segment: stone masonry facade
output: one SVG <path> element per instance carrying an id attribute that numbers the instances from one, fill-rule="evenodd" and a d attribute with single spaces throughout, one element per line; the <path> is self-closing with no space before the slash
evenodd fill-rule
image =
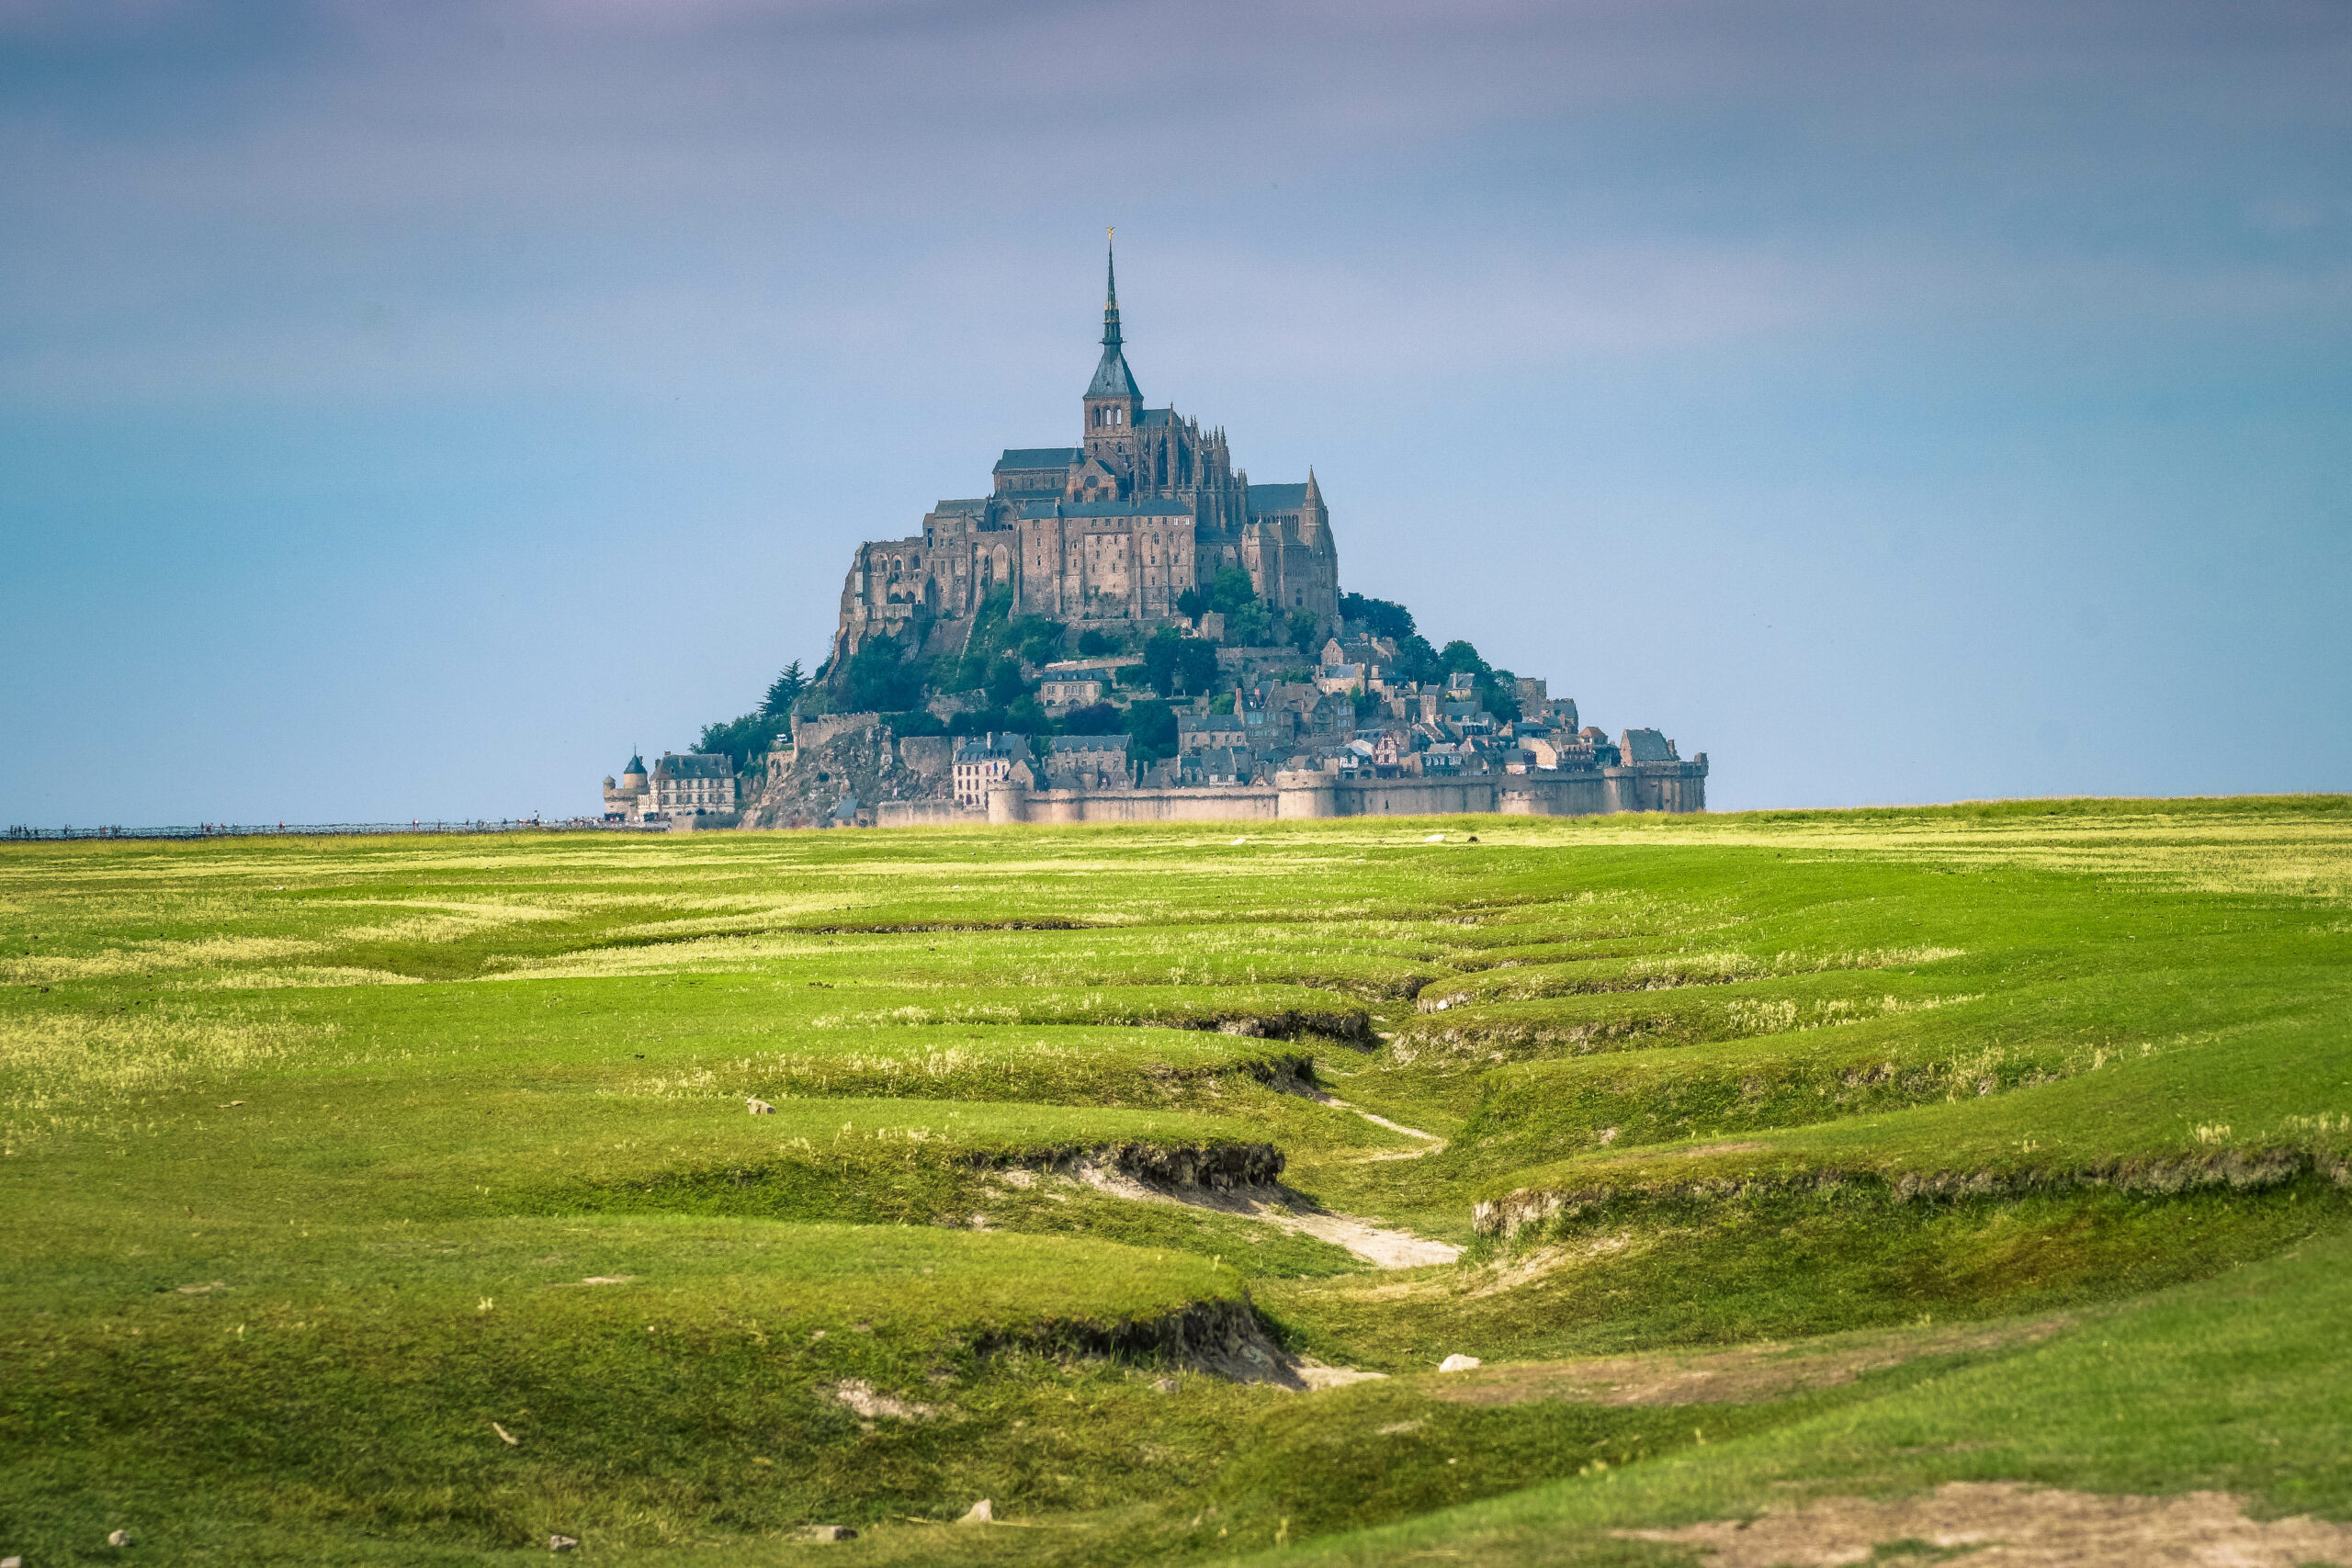
<path id="1" fill-rule="evenodd" d="M 924 654 L 959 653 L 989 594 L 1008 590 L 1013 612 L 1059 621 L 1069 639 L 1099 629 L 1091 656 L 1021 665 L 1050 731 L 1073 714 L 1124 711 L 1150 692 L 1133 648 L 1163 625 L 1215 646 L 1216 684 L 1174 705 L 1175 755 L 1156 758 L 1122 733 L 901 735 L 877 712 L 797 714 L 769 756 L 738 783 L 720 758 L 672 758 L 606 782 L 607 814 L 650 824 L 667 805 L 673 828 L 737 820 L 750 828 L 1173 821 L 1470 813 L 1556 815 L 1703 811 L 1709 763 L 1655 728 L 1624 728 L 1613 739 L 1535 677 L 1501 689 L 1461 670 L 1429 678 L 1426 654 L 1400 666 L 1398 644 L 1342 616 L 1332 524 L 1317 479 L 1258 486 L 1232 464 L 1224 432 L 1145 403 L 1125 357 L 1114 275 L 1108 283 L 1100 361 L 1082 399 L 1078 445 L 1005 449 L 986 496 L 939 502 L 913 537 L 860 545 L 844 587 L 831 659 L 837 668 L 873 637 L 919 635 Z M 1226 646 L 1224 616 L 1183 614 L 1177 600 L 1232 568 L 1246 571 L 1256 593 L 1295 634 L 1283 647 Z M 966 695 L 933 695 L 927 726 L 973 711 Z M 1295 620 L 1312 617 L 1319 648 L 1295 640 Z M 740 798 L 741 818 L 718 817 Z"/>
<path id="2" fill-rule="evenodd" d="M 1225 433 L 1167 408 L 1148 408 L 1125 360 L 1113 271 L 1104 306 L 1101 360 L 1081 400 L 1080 442 L 1070 446 L 1006 448 L 995 465 L 989 495 L 939 501 L 914 536 L 860 545 L 844 584 L 831 656 L 838 665 L 872 637 L 923 628 L 941 649 L 952 647 L 991 589 L 1010 584 L 1016 614 L 1040 614 L 1069 624 L 1154 624 L 1177 617 L 1176 598 L 1232 567 L 1247 570 L 1257 594 L 1282 615 L 1307 610 L 1323 636 L 1339 626 L 1338 566 L 1329 512 L 1313 472 L 1303 482 L 1254 484 L 1232 462 Z"/>

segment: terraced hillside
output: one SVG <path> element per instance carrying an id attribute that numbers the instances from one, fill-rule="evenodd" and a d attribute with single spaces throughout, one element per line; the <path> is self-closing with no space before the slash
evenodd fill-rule
<path id="1" fill-rule="evenodd" d="M 27 1562 L 470 1563 L 563 1550 L 652 1562 L 1289 1561 L 1769 1564 L 1807 1562 L 2352 1563 L 2352 798 L 1633 818 L 1309 824 L 1245 833 L 1159 829 L 8 846 L 0 859 L 0 1552 Z"/>

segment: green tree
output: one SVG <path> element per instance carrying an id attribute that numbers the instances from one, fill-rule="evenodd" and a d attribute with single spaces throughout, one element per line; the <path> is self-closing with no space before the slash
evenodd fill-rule
<path id="1" fill-rule="evenodd" d="M 1510 671 L 1498 669 L 1480 683 L 1478 690 L 1482 707 L 1500 720 L 1514 721 L 1521 716 L 1521 708 L 1517 697 L 1515 674 Z"/>
<path id="2" fill-rule="evenodd" d="M 694 750 L 706 754 L 725 754 L 732 759 L 738 773 L 750 772 L 757 759 L 763 758 L 787 726 L 787 716 L 754 712 L 730 721 L 705 725 Z"/>
<path id="3" fill-rule="evenodd" d="M 999 707 L 1004 707 L 1035 692 L 1035 687 L 1023 678 L 1020 663 L 1015 658 L 1005 656 L 998 659 L 987 676 L 985 689 L 992 705 Z"/>
<path id="4" fill-rule="evenodd" d="M 1342 617 L 1374 636 L 1402 641 L 1418 636 L 1414 617 L 1403 604 L 1348 592 L 1340 596 L 1340 610 Z"/>
<path id="5" fill-rule="evenodd" d="M 1078 640 L 1077 650 L 1081 657 L 1101 657 L 1118 653 L 1121 646 L 1120 640 L 1097 628 L 1089 628 L 1081 633 Z"/>
<path id="6" fill-rule="evenodd" d="M 1137 757 L 1148 760 L 1159 760 L 1173 755 L 1177 748 L 1177 727 L 1174 713 L 1167 704 L 1151 700 L 1142 700 L 1132 705 L 1125 713 L 1123 726 L 1124 731 L 1134 738 L 1132 749 Z"/>
<path id="7" fill-rule="evenodd" d="M 1446 644 L 1438 653 L 1439 667 L 1447 674 L 1467 672 L 1487 679 L 1492 679 L 1492 669 L 1468 640 L 1457 639 Z"/>
<path id="8" fill-rule="evenodd" d="M 1165 698 L 1180 691 L 1193 696 L 1213 690 L 1218 678 L 1215 645 L 1203 638 L 1183 637 L 1172 627 L 1163 626 L 1145 644 L 1144 667 L 1152 688 Z"/>
<path id="9" fill-rule="evenodd" d="M 1207 591 L 1210 607 L 1218 612 L 1230 615 L 1258 602 L 1256 589 L 1247 570 L 1238 567 L 1227 567 L 1219 571 L 1212 581 Z"/>
<path id="10" fill-rule="evenodd" d="M 1288 616 L 1287 628 L 1289 643 L 1304 655 L 1313 658 L 1323 639 L 1318 635 L 1317 618 L 1315 613 L 1303 607 L 1295 607 Z"/>
<path id="11" fill-rule="evenodd" d="M 760 710 L 767 717 L 782 717 L 789 715 L 793 704 L 808 683 L 802 672 L 800 661 L 795 660 L 789 663 L 769 686 Z"/>
<path id="12" fill-rule="evenodd" d="M 1042 615 L 1021 616 L 1012 623 L 1009 630 L 1023 658 L 1032 664 L 1042 664 L 1057 659 L 1061 653 L 1068 628 L 1064 624 Z"/>
<path id="13" fill-rule="evenodd" d="M 907 662 L 896 639 L 886 635 L 867 638 L 843 668 L 840 685 L 845 712 L 901 711 L 920 707 L 923 702 L 925 683 L 921 667 Z"/>
<path id="14" fill-rule="evenodd" d="M 1075 709 L 1064 716 L 1058 727 L 1061 733 L 1075 736 L 1099 736 L 1123 733 L 1125 715 L 1116 705 L 1105 703 L 1097 703 Z"/>

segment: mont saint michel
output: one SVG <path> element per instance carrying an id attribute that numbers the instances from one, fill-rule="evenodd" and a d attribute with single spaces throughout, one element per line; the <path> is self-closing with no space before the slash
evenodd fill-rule
<path id="1" fill-rule="evenodd" d="M 1708 762 L 1657 729 L 1581 725 L 1574 698 L 1550 694 L 1548 680 L 1496 669 L 1465 639 L 1432 647 L 1403 604 L 1341 591 L 1334 519 L 1317 475 L 1258 484 L 1236 463 L 1226 429 L 1148 401 L 1127 360 L 1113 257 L 1107 259 L 1099 359 L 1079 401 L 1076 444 L 1003 448 L 982 495 L 937 501 L 911 535 L 860 544 L 846 573 L 828 657 L 809 679 L 788 668 L 758 712 L 707 729 L 697 750 L 630 763 L 603 789 L 608 821 L 679 828 L 1193 820 L 1494 812 L 1539 816 L 1703 809 Z"/>

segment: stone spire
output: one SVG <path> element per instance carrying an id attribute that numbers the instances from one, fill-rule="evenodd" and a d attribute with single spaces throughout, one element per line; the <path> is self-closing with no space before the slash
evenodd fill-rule
<path id="1" fill-rule="evenodd" d="M 1106 241 L 1106 302 L 1104 310 L 1104 333 L 1101 341 L 1107 347 L 1116 348 L 1122 344 L 1119 312 L 1116 301 L 1114 240 L 1115 230 L 1105 231 L 1109 237 Z"/>
<path id="2" fill-rule="evenodd" d="M 1116 302 L 1114 254 L 1106 243 L 1106 301 L 1103 313 L 1102 356 L 1086 394 L 1087 400 L 1119 399 L 1139 406 L 1141 394 L 1124 357 L 1119 310 Z"/>

